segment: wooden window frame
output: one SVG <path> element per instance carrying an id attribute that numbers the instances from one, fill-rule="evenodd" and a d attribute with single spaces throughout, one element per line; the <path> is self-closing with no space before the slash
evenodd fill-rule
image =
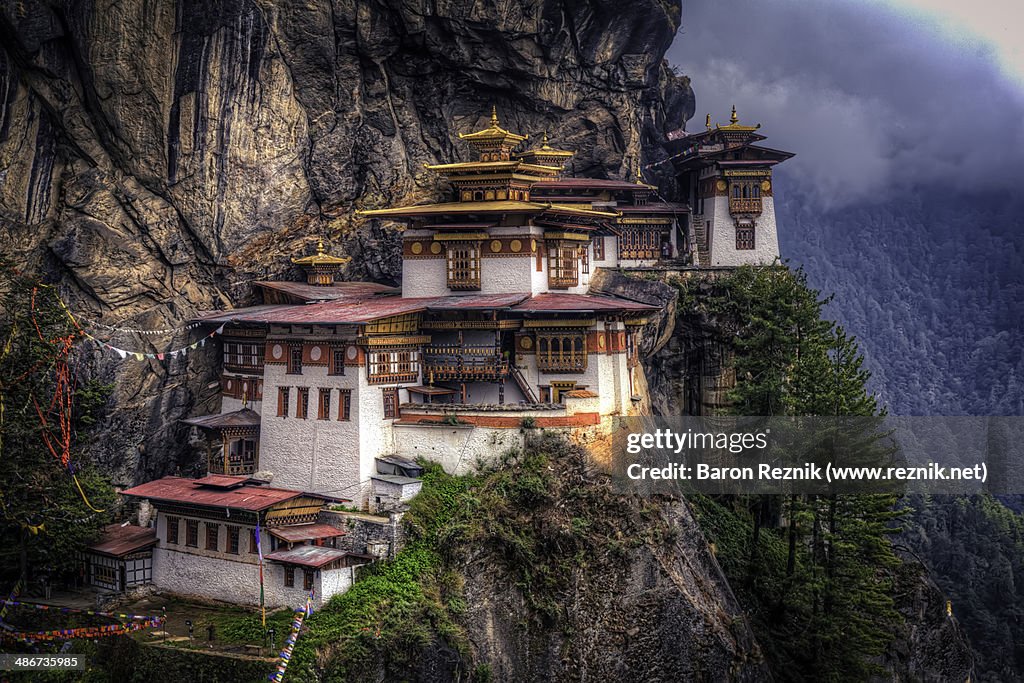
<path id="1" fill-rule="evenodd" d="M 379 384 L 401 382 L 414 382 L 419 380 L 421 365 L 421 355 L 418 347 L 398 347 L 371 350 L 366 354 L 367 372 L 367 380 L 369 384 Z"/>
<path id="2" fill-rule="evenodd" d="M 250 529 L 251 533 L 248 534 L 249 538 L 249 554 L 258 554 L 258 545 L 257 541 L 256 528 Z"/>
<path id="3" fill-rule="evenodd" d="M 391 387 L 382 389 L 383 411 L 384 419 L 397 419 L 399 410 L 398 405 L 398 388 Z"/>
<path id="4" fill-rule="evenodd" d="M 578 286 L 580 277 L 579 250 L 577 243 L 569 241 L 553 240 L 548 243 L 548 284 L 551 289 L 566 289 Z"/>
<path id="5" fill-rule="evenodd" d="M 743 226 L 736 226 L 735 231 L 736 246 L 735 247 L 737 251 L 755 250 L 755 229 L 753 225 L 747 226 Z"/>
<path id="6" fill-rule="evenodd" d="M 301 344 L 292 344 L 288 346 L 288 361 L 286 374 L 302 375 L 303 364 L 302 359 L 303 349 Z"/>
<path id="7" fill-rule="evenodd" d="M 309 411 L 309 387 L 297 387 L 296 413 L 296 417 L 300 419 L 308 419 Z"/>
<path id="8" fill-rule="evenodd" d="M 351 421 L 351 404 L 352 392 L 348 389 L 340 389 L 339 394 L 338 412 L 337 421 Z"/>
<path id="9" fill-rule="evenodd" d="M 284 569 L 284 586 L 289 588 L 294 587 L 295 583 L 295 568 L 287 565 Z"/>
<path id="10" fill-rule="evenodd" d="M 277 417 L 289 417 L 290 401 L 290 393 L 291 387 L 285 387 L 283 386 L 278 388 L 278 404 Z"/>
<path id="11" fill-rule="evenodd" d="M 198 548 L 199 532 L 199 521 L 197 520 L 186 519 L 185 547 Z"/>
<path id="12" fill-rule="evenodd" d="M 449 243 L 446 249 L 446 263 L 447 287 L 452 290 L 461 291 L 475 291 L 481 289 L 481 242 L 477 241 L 466 240 Z"/>
<path id="13" fill-rule="evenodd" d="M 303 572 L 304 576 L 303 577 L 304 581 L 303 582 L 304 590 L 309 591 L 313 589 L 315 576 L 313 570 L 308 569 L 304 569 Z"/>
<path id="14" fill-rule="evenodd" d="M 536 359 L 538 370 L 547 373 L 584 372 L 589 364 L 585 332 L 558 331 L 560 332 L 539 332 L 536 336 Z"/>
<path id="15" fill-rule="evenodd" d="M 206 551 L 219 552 L 219 538 L 220 524 L 206 522 L 205 547 Z"/>
<path id="16" fill-rule="evenodd" d="M 229 554 L 236 555 L 240 555 L 240 539 L 241 529 L 239 526 L 229 525 L 227 527 L 227 547 L 226 552 Z"/>
<path id="17" fill-rule="evenodd" d="M 601 261 L 605 260 L 605 241 L 603 236 L 598 236 L 593 238 L 593 257 L 595 261 Z"/>
<path id="18" fill-rule="evenodd" d="M 318 420 L 329 420 L 331 412 L 331 394 L 332 390 L 328 388 L 320 388 L 318 395 Z"/>
<path id="19" fill-rule="evenodd" d="M 177 545 L 179 544 L 180 523 L 180 518 L 176 516 L 168 516 L 166 520 L 166 529 L 167 543 Z"/>
<path id="20" fill-rule="evenodd" d="M 330 347 L 331 356 L 330 363 L 331 363 L 329 373 L 331 375 L 345 375 L 345 364 L 347 348 L 342 345 L 339 345 Z"/>

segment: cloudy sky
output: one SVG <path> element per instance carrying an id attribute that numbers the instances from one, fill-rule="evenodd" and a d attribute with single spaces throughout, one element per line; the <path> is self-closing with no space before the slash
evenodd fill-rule
<path id="1" fill-rule="evenodd" d="M 687 128 L 701 130 L 707 111 L 715 122 L 726 122 L 731 104 L 735 104 L 744 123 L 762 123 L 768 144 L 798 153 L 786 166 L 799 191 L 833 209 L 874 196 L 924 187 L 977 191 L 1006 190 L 1019 194 L 1024 168 L 1024 53 L 1010 31 L 1024 24 L 1024 0 L 685 0 L 681 31 L 667 56 L 693 80 L 698 112 Z"/>

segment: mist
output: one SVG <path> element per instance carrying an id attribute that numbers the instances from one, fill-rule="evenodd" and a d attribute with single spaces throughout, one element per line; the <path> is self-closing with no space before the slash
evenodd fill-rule
<path id="1" fill-rule="evenodd" d="M 882 5 L 838 0 L 811 3 L 797 0 L 686 0 L 681 29 L 668 55 L 669 61 L 691 77 L 697 100 L 697 115 L 686 125 L 690 131 L 703 130 L 705 112 L 711 112 L 713 123 L 726 123 L 733 103 L 744 123 L 761 123 L 766 145 L 795 152 L 797 156 L 778 169 L 790 193 L 825 209 L 835 209 L 872 199 L 883 201 L 904 192 L 1005 192 L 1017 195 L 1024 162 L 1024 93 L 1001 72 L 990 46 L 969 39 L 953 40 Z"/>

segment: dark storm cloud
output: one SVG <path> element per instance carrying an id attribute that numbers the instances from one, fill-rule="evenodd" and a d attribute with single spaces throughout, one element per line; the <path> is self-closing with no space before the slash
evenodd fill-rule
<path id="1" fill-rule="evenodd" d="M 744 122 L 762 122 L 768 143 L 799 154 L 785 165 L 797 188 L 833 208 L 882 193 L 939 187 L 968 190 L 1007 190 L 1018 194 L 1024 167 L 1024 95 L 1001 75 L 986 47 L 960 40 L 956 45 L 932 31 L 882 7 L 865 2 L 786 0 L 684 0 L 683 26 L 668 59 L 692 77 L 698 112 L 687 128 L 702 130 L 705 112 L 712 112 L 712 120 L 724 123 L 734 102 Z"/>

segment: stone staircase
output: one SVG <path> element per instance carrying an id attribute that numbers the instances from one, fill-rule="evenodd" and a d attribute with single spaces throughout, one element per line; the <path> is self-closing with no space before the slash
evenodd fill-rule
<path id="1" fill-rule="evenodd" d="M 703 217 L 693 216 L 692 221 L 694 244 L 696 248 L 697 260 L 696 265 L 706 267 L 710 265 L 710 256 L 708 240 L 707 224 Z"/>

